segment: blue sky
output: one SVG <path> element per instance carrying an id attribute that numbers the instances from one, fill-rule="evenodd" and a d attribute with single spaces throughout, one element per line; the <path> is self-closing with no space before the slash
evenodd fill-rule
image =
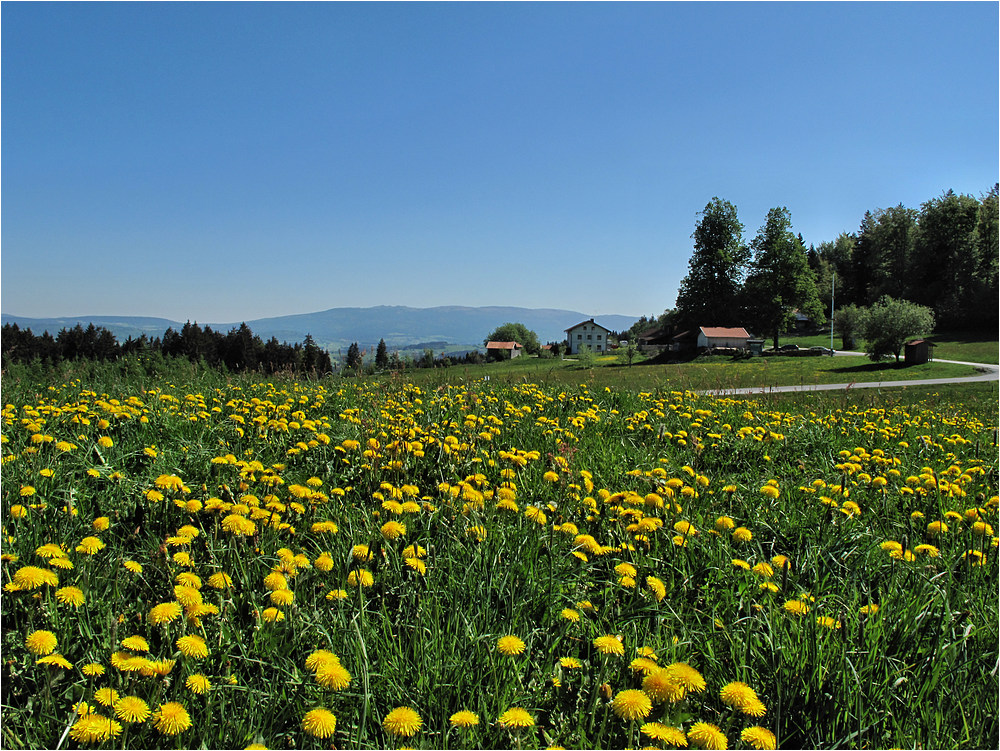
<path id="1" fill-rule="evenodd" d="M 750 240 L 771 207 L 788 206 L 794 229 L 815 245 L 858 228 L 865 211 L 901 204 L 914 208 L 948 189 L 980 196 L 998 180 L 998 3 L 257 3 L 5 3 L 0 7 L 2 39 L 2 311 L 22 316 L 143 315 L 221 323 L 349 306 L 509 305 L 574 309 L 589 314 L 652 314 L 673 306 L 690 257 L 696 216 L 714 195 L 735 203 Z"/>

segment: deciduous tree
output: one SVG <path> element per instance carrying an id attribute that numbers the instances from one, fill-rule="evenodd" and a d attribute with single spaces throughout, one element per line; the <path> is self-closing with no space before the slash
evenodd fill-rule
<path id="1" fill-rule="evenodd" d="M 866 310 L 857 306 L 852 303 L 842 307 L 833 314 L 833 324 L 834 330 L 842 339 L 842 345 L 845 350 L 853 350 L 856 345 L 855 338 L 860 335 L 863 328 Z"/>
<path id="2" fill-rule="evenodd" d="M 826 319 L 818 297 L 813 273 L 809 266 L 805 250 L 797 237 L 791 231 L 790 215 L 786 207 L 771 209 L 764 224 L 752 243 L 754 257 L 744 288 L 745 309 L 756 329 L 772 336 L 775 349 L 779 344 L 779 337 L 794 320 L 794 311 L 797 309 L 817 323 L 823 323 Z"/>
<path id="3" fill-rule="evenodd" d="M 930 334 L 934 327 L 935 319 L 933 311 L 929 308 L 906 300 L 898 300 L 885 296 L 867 310 L 863 318 L 861 333 L 866 341 L 868 356 L 873 360 L 878 360 L 893 354 L 898 364 L 900 350 L 908 338 Z"/>
<path id="4" fill-rule="evenodd" d="M 484 339 L 484 346 L 491 341 L 514 341 L 522 345 L 527 353 L 537 355 L 540 350 L 540 344 L 536 333 L 530 330 L 522 323 L 508 322 L 498 327 Z"/>

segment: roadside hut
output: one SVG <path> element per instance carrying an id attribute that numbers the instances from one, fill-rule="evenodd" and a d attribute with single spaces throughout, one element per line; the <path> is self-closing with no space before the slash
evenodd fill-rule
<path id="1" fill-rule="evenodd" d="M 929 361 L 933 361 L 933 355 L 932 348 L 937 345 L 925 339 L 918 339 L 909 342 L 904 345 L 904 360 L 907 365 L 921 364 Z"/>

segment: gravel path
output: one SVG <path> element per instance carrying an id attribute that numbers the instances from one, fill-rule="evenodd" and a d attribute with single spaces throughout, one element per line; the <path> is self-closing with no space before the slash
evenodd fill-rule
<path id="1" fill-rule="evenodd" d="M 981 372 L 977 375 L 964 377 L 887 381 L 856 382 L 833 384 L 821 384 L 778 386 L 762 386 L 703 391 L 698 393 L 716 396 L 763 395 L 774 393 L 808 392 L 868 388 L 886 388 L 970 383 L 996 381 L 1000 380 L 1000 365 L 936 359 L 935 362 L 940 362 L 973 366 Z M 864 356 L 861 352 L 837 351 L 835 356 Z"/>

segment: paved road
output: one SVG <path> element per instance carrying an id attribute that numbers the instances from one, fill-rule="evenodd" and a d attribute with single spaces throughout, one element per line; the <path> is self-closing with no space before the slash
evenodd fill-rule
<path id="1" fill-rule="evenodd" d="M 950 378 L 935 378 L 919 380 L 878 381 L 868 382 L 856 382 L 833 384 L 818 384 L 779 386 L 761 386 L 704 391 L 699 393 L 716 396 L 761 395 L 772 393 L 809 392 L 845 389 L 876 388 L 887 388 L 911 386 L 923 386 L 970 383 L 996 381 L 1000 380 L 1000 365 L 936 359 L 935 362 L 958 364 L 973 366 L 981 372 L 974 376 Z M 835 356 L 865 356 L 862 352 L 836 351 Z"/>

